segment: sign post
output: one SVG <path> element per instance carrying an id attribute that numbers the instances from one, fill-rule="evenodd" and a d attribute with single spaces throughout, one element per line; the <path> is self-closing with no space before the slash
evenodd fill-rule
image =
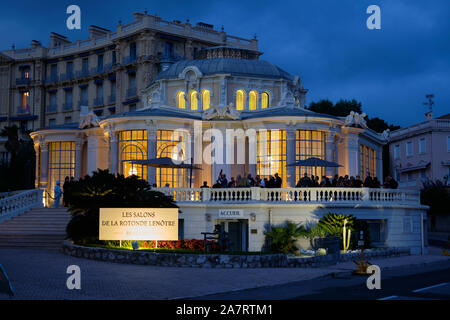
<path id="1" fill-rule="evenodd" d="M 357 268 L 355 272 L 354 270 L 354 274 L 362 275 L 366 275 L 367 273 L 367 269 L 371 264 L 367 261 L 364 260 L 364 242 L 363 231 L 360 231 L 360 237 L 358 240 L 358 246 L 360 247 L 361 255 L 361 259 L 360 261 L 354 260 L 355 264 L 357 264 Z"/>

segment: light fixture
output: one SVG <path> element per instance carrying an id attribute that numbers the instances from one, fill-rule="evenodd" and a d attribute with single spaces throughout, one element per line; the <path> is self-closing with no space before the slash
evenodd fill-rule
<path id="1" fill-rule="evenodd" d="M 256 213 L 251 213 L 250 215 L 252 223 L 253 222 L 257 221 L 256 220 Z"/>
<path id="2" fill-rule="evenodd" d="M 211 220 L 211 214 L 207 214 L 209 213 L 205 214 L 206 220 L 206 221 L 210 222 Z"/>
<path id="3" fill-rule="evenodd" d="M 129 175 L 132 176 L 133 175 L 137 175 L 138 171 L 137 173 L 137 169 L 132 167 L 129 171 Z"/>

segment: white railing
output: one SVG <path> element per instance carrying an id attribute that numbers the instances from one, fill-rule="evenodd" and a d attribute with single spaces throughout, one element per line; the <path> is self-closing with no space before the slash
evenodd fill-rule
<path id="1" fill-rule="evenodd" d="M 33 208 L 39 207 L 43 207 L 43 202 L 42 198 L 43 194 L 43 190 L 39 189 L 28 190 L 22 191 L 13 195 L 7 196 L 0 199 L 0 222 L 6 220 L 24 213 Z"/>
<path id="2" fill-rule="evenodd" d="M 154 190 L 159 191 L 174 198 L 178 202 L 200 202 L 204 203 L 225 202 L 231 203 L 254 202 L 291 203 L 363 203 L 383 204 L 382 203 L 420 205 L 420 196 L 419 191 L 413 190 L 406 190 L 375 188 L 288 188 L 267 188 L 251 187 L 249 188 L 155 188 Z"/>

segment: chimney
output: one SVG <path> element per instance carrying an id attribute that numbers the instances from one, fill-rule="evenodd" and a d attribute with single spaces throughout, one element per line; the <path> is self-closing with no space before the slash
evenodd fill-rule
<path id="1" fill-rule="evenodd" d="M 31 43 L 31 48 L 41 47 L 42 46 L 41 42 L 36 40 L 32 40 Z"/>
<path id="2" fill-rule="evenodd" d="M 70 42 L 65 36 L 58 34 L 54 32 L 51 32 L 50 37 L 50 48 L 54 48 L 65 44 L 69 44 Z"/>
<path id="3" fill-rule="evenodd" d="M 110 30 L 97 26 L 94 25 L 90 25 L 89 32 L 90 32 L 89 37 L 90 39 L 94 39 L 101 38 L 107 36 L 107 34 L 111 32 Z"/>
<path id="4" fill-rule="evenodd" d="M 433 112 L 431 111 L 427 111 L 429 112 L 425 113 L 426 121 L 431 121 L 433 118 Z"/>

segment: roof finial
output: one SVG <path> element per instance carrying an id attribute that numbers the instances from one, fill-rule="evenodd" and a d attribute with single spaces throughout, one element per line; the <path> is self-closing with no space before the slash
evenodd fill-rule
<path id="1" fill-rule="evenodd" d="M 146 16 L 148 13 L 147 8 L 145 8 L 144 13 Z"/>
<path id="2" fill-rule="evenodd" d="M 221 29 L 222 33 L 224 30 L 224 26 L 222 24 Z"/>
<path id="3" fill-rule="evenodd" d="M 257 40 L 257 34 L 255 32 L 254 36 L 254 40 Z"/>

